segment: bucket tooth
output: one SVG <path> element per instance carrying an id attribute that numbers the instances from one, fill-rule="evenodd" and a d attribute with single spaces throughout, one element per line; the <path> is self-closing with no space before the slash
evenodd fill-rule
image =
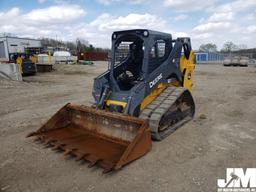
<path id="1" fill-rule="evenodd" d="M 39 137 L 41 142 L 44 143 L 46 139 L 47 138 L 43 135 L 42 135 L 40 136 Z"/>
<path id="2" fill-rule="evenodd" d="M 37 137 L 32 141 L 36 142 L 41 140 L 41 138 L 39 137 Z"/>
<path id="3" fill-rule="evenodd" d="M 89 153 L 85 154 L 77 155 L 75 159 L 76 161 L 80 161 L 80 160 L 84 159 L 85 155 L 86 156 L 90 154 Z"/>
<path id="4" fill-rule="evenodd" d="M 75 152 L 73 151 L 78 150 L 74 148 L 72 149 L 65 149 L 64 155 L 66 156 L 70 154 L 72 154 L 72 152 Z"/>
<path id="5" fill-rule="evenodd" d="M 109 172 L 113 171 L 113 167 L 109 168 L 104 169 L 102 173 L 105 174 L 109 173 Z"/>
<path id="6" fill-rule="evenodd" d="M 57 144 L 51 149 L 53 150 L 57 150 L 62 149 L 63 146 L 65 146 L 65 144 Z"/>
<path id="7" fill-rule="evenodd" d="M 34 136 L 38 133 L 34 132 L 30 132 L 32 133 L 27 134 L 26 138 L 27 136 L 27 138 L 33 136 Z"/>
<path id="8" fill-rule="evenodd" d="M 105 160 L 104 160 L 99 163 L 100 167 L 102 167 L 104 169 L 102 173 L 105 174 L 110 172 L 114 170 L 114 164 L 109 162 Z"/>
<path id="9" fill-rule="evenodd" d="M 51 139 L 46 143 L 52 145 L 54 145 L 52 144 L 58 140 L 52 139 Z"/>
<path id="10" fill-rule="evenodd" d="M 51 144 L 51 143 L 56 141 L 56 140 L 51 138 L 47 138 L 44 140 L 44 144 L 48 145 Z"/>
<path id="11" fill-rule="evenodd" d="M 96 159 L 89 162 L 91 163 L 87 166 L 90 168 L 94 166 L 99 162 L 103 160 L 101 159 Z"/>
<path id="12" fill-rule="evenodd" d="M 86 155 L 85 159 L 90 162 L 88 166 L 90 168 L 97 164 L 97 163 L 102 161 L 104 159 L 101 159 L 93 154 L 91 154 L 87 156 Z"/>

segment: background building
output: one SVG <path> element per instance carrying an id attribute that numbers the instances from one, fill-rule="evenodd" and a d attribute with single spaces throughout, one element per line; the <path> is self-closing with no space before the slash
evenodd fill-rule
<path id="1" fill-rule="evenodd" d="M 10 56 L 15 53 L 25 53 L 25 49 L 28 48 L 40 48 L 41 46 L 41 41 L 39 40 L 27 38 L 23 38 L 7 36 L 3 36 L 5 37 L 0 37 L 0 61 L 8 61 L 10 60 Z"/>
<path id="2" fill-rule="evenodd" d="M 248 57 L 250 61 L 254 61 L 255 63 L 256 57 L 256 48 L 251 48 L 253 49 L 242 49 L 233 51 L 225 52 L 195 52 L 195 57 L 196 63 L 202 64 L 207 63 L 222 63 L 225 58 L 231 58 L 236 56 L 241 57 L 241 56 Z"/>
<path id="3" fill-rule="evenodd" d="M 241 56 L 245 56 L 249 58 L 250 59 L 254 59 L 255 61 L 256 57 L 256 48 L 253 48 L 249 49 L 242 49 L 229 52 L 225 52 L 222 54 L 226 57 Z"/>
<path id="4" fill-rule="evenodd" d="M 224 59 L 224 55 L 221 53 L 215 52 L 217 53 L 211 52 L 196 52 L 195 55 L 196 63 L 222 63 Z"/>

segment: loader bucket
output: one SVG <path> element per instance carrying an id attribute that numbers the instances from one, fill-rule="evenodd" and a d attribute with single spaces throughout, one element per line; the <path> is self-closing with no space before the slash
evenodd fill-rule
<path id="1" fill-rule="evenodd" d="M 140 119 L 122 114 L 108 112 L 88 107 L 68 104 L 62 108 L 52 117 L 37 131 L 29 134 L 28 137 L 32 136 L 36 136 L 36 140 L 40 141 L 55 150 L 63 151 L 65 155 L 72 155 L 76 157 L 76 160 L 86 160 L 90 162 L 89 167 L 96 165 L 96 164 L 104 169 L 103 173 L 118 169 L 130 162 L 142 156 L 151 149 L 151 135 L 148 123 Z"/>

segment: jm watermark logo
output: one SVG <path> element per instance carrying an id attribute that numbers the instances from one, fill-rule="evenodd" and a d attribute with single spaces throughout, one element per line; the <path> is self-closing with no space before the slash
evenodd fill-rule
<path id="1" fill-rule="evenodd" d="M 218 187 L 218 192 L 256 192 L 256 168 L 248 168 L 244 170 L 243 168 L 227 168 L 226 173 L 226 179 L 218 179 L 217 183 Z"/>

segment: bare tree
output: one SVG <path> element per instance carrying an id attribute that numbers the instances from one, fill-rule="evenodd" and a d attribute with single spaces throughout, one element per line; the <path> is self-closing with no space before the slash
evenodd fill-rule
<path id="1" fill-rule="evenodd" d="M 220 50 L 223 52 L 229 52 L 233 51 L 238 50 L 238 46 L 232 42 L 231 41 L 229 42 L 225 42 L 222 49 Z"/>
<path id="2" fill-rule="evenodd" d="M 238 47 L 239 50 L 243 49 L 247 49 L 247 45 L 245 44 L 239 44 Z"/>
<path id="3" fill-rule="evenodd" d="M 206 52 L 217 52 L 217 45 L 212 43 L 206 43 L 208 44 L 204 44 L 200 45 L 199 50 L 199 51 Z"/>

